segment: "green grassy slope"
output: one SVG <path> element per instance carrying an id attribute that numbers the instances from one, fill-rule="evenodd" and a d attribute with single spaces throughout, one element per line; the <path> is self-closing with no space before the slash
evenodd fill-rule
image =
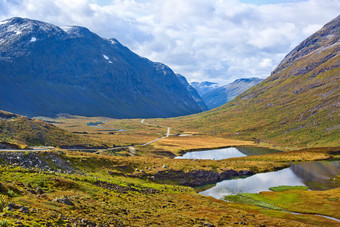
<path id="1" fill-rule="evenodd" d="M 280 64 L 267 79 L 239 96 L 234 100 L 219 108 L 203 113 L 184 118 L 179 118 L 183 127 L 194 129 L 207 133 L 242 139 L 268 143 L 281 146 L 310 146 L 314 147 L 331 146 L 340 146 L 340 140 L 339 136 L 340 128 L 340 39 L 340 15 L 338 17 L 326 25 L 319 31 L 308 38 L 287 55 Z"/>
<path id="2" fill-rule="evenodd" d="M 16 144 L 22 146 L 28 145 L 31 146 L 36 146 L 40 145 L 49 146 L 70 146 L 74 145 L 85 146 L 89 147 L 94 146 L 93 142 L 87 139 L 78 136 L 57 127 L 48 123 L 18 115 L 3 111 L 0 110 L 0 143 L 9 143 Z"/>

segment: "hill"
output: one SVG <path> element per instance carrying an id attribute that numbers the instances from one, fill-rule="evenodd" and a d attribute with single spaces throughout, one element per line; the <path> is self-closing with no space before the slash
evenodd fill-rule
<path id="1" fill-rule="evenodd" d="M 210 91 L 204 94 L 202 97 L 204 101 L 210 109 L 212 109 L 221 106 L 226 103 L 230 101 L 253 86 L 257 84 L 262 81 L 262 79 L 254 77 L 252 78 L 244 78 L 238 79 L 231 83 L 217 88 Z"/>
<path id="2" fill-rule="evenodd" d="M 59 147 L 68 146 L 66 147 L 72 146 L 91 147 L 96 145 L 91 140 L 80 137 L 60 128 L 48 123 L 11 113 L 0 110 L 0 148 L 18 148 L 27 146 L 61 146 Z"/>
<path id="3" fill-rule="evenodd" d="M 104 116 L 118 118 L 173 117 L 201 112 L 199 107 L 171 69 L 164 64 L 153 62 L 134 53 L 114 39 L 109 40 L 102 38 L 83 27 L 74 26 L 61 28 L 44 22 L 21 18 L 12 18 L 0 22 L 0 94 L 0 109 L 28 116 L 54 116 L 59 113 L 66 113 L 74 115 L 91 116 Z"/>
<path id="4" fill-rule="evenodd" d="M 282 146 L 308 146 L 312 147 L 329 146 L 339 146 L 340 116 L 340 40 L 340 15 L 317 32 L 305 40 L 289 53 L 276 68 L 268 78 L 239 96 L 232 101 L 217 109 L 188 117 L 180 118 L 183 126 L 190 129 L 195 129 L 205 133 L 248 140 Z"/>

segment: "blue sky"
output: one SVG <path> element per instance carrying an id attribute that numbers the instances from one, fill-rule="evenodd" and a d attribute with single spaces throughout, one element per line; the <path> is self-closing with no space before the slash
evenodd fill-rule
<path id="1" fill-rule="evenodd" d="M 239 78 L 255 77 L 266 78 L 285 56 L 293 48 L 332 19 L 339 15 L 340 9 L 340 0 L 174 0 L 47 0 L 0 0 L 0 20 L 15 16 L 25 17 L 45 21 L 59 26 L 68 25 L 77 25 L 86 27 L 104 38 L 116 38 L 123 44 L 138 54 L 151 60 L 164 63 L 171 67 L 175 72 L 186 76 L 189 81 L 210 81 L 225 84 Z"/>

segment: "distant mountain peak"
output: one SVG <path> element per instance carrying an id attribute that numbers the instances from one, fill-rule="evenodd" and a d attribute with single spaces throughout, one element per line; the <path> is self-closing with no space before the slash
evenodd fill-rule
<path id="1" fill-rule="evenodd" d="M 220 87 L 218 87 L 204 94 L 202 97 L 204 101 L 210 109 L 212 109 L 221 106 L 226 103 L 230 101 L 239 95 L 262 81 L 262 79 L 255 77 L 251 77 L 253 78 L 243 78 L 237 79 L 231 83 Z"/>
<path id="2" fill-rule="evenodd" d="M 200 96 L 202 96 L 206 93 L 218 87 L 219 87 L 218 83 L 217 83 L 206 81 L 202 82 L 192 82 L 191 85 L 196 89 Z"/>

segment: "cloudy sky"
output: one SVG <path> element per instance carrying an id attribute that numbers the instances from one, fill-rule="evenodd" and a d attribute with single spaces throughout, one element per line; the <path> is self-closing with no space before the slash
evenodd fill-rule
<path id="1" fill-rule="evenodd" d="M 340 10 L 340 0 L 0 0 L 0 20 L 16 16 L 25 17 L 45 21 L 59 26 L 66 25 L 77 25 L 84 26 L 103 37 L 108 38 L 115 38 L 135 52 L 154 61 L 165 63 L 176 72 L 186 76 L 189 81 L 211 81 L 225 84 L 237 78 L 254 77 L 266 78 L 275 67 L 292 48 L 339 14 Z"/>

